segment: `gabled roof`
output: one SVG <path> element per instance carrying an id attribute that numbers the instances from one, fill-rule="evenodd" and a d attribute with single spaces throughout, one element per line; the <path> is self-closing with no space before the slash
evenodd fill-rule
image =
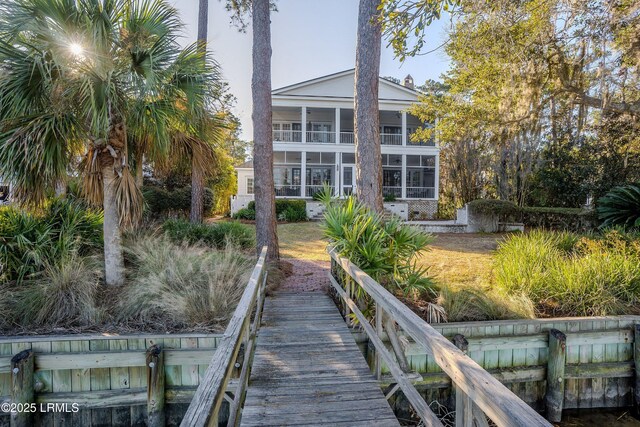
<path id="1" fill-rule="evenodd" d="M 305 81 L 273 90 L 272 95 L 284 96 L 307 97 L 353 98 L 355 75 L 355 68 Z M 379 78 L 379 100 L 397 100 L 413 102 L 418 99 L 419 92 L 382 78 Z"/>
<path id="2" fill-rule="evenodd" d="M 237 169 L 252 169 L 253 167 L 253 160 L 249 160 L 235 167 Z"/>

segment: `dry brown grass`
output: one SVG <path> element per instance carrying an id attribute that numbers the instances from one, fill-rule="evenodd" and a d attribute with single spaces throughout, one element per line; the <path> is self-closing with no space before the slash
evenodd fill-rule
<path id="1" fill-rule="evenodd" d="M 132 262 L 131 277 L 123 290 L 118 308 L 120 321 L 139 322 L 148 328 L 157 329 L 191 328 L 216 329 L 224 329 L 244 290 L 255 262 L 254 258 L 230 246 L 223 250 L 214 250 L 198 245 L 175 244 L 165 237 L 148 236 L 137 240 L 127 246 L 127 253 Z"/>

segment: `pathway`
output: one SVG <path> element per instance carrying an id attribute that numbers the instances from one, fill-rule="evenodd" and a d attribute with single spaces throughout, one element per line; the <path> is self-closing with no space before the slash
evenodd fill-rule
<path id="1" fill-rule="evenodd" d="M 241 421 L 242 426 L 290 425 L 399 426 L 397 419 L 389 406 L 354 339 L 334 303 L 326 293 L 316 292 L 280 292 L 266 298 L 263 314 L 263 323 L 257 339 L 255 356 Z"/>

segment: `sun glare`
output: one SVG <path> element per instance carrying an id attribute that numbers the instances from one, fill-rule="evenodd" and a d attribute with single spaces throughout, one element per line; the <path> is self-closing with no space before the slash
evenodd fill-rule
<path id="1" fill-rule="evenodd" d="M 74 56 L 81 56 L 83 53 L 83 49 L 81 45 L 77 43 L 71 43 L 69 46 L 69 48 L 71 52 Z"/>

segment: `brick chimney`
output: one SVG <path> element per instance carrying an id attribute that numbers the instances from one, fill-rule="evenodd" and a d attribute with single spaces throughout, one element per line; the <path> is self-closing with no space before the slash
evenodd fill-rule
<path id="1" fill-rule="evenodd" d="M 403 86 L 404 86 L 410 89 L 415 89 L 414 82 L 414 81 L 411 75 L 409 73 L 404 79 L 404 81 Z"/>

